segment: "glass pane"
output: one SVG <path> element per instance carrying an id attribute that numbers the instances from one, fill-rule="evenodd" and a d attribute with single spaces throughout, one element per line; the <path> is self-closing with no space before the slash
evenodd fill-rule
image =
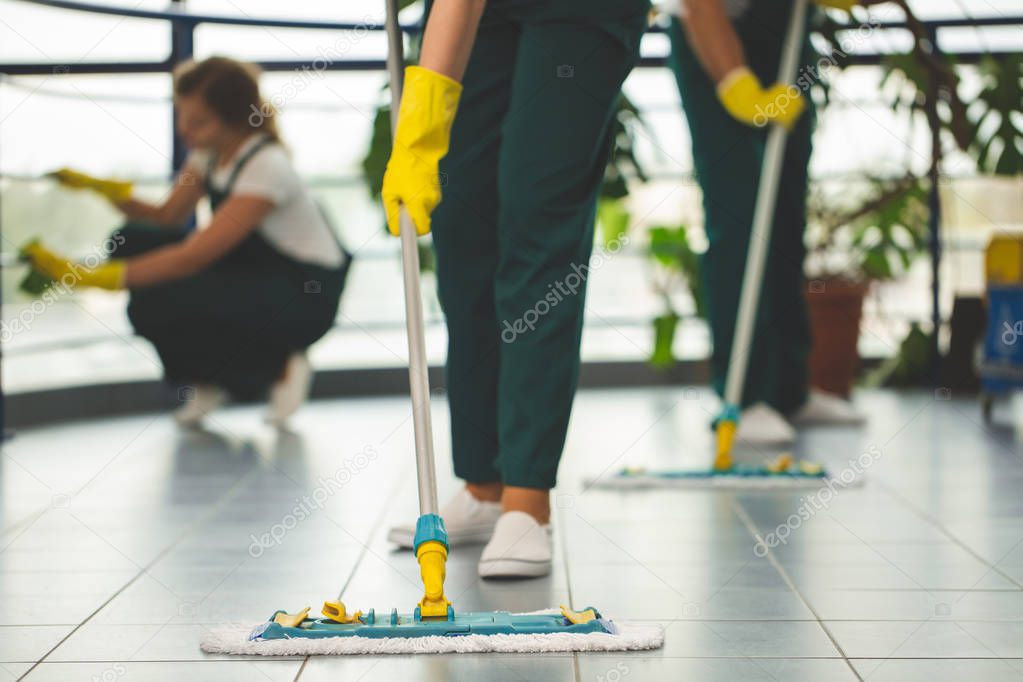
<path id="1" fill-rule="evenodd" d="M 171 46 L 169 25 L 163 21 L 58 9 L 9 0 L 0 0 L 0 62 L 20 63 L 48 63 L 150 61 L 159 61 L 167 58 Z M 132 9 L 164 11 L 168 3 L 157 0 L 144 0 L 129 4 L 121 2 L 96 3 L 128 7 Z"/>

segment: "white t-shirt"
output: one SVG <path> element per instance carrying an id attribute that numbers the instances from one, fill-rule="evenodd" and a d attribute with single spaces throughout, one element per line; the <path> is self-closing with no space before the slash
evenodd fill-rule
<path id="1" fill-rule="evenodd" d="M 344 256 L 325 219 L 307 191 L 282 144 L 270 142 L 251 155 L 238 174 L 231 190 L 232 195 L 256 196 L 272 202 L 274 206 L 258 228 L 261 235 L 280 252 L 299 261 L 335 268 L 343 264 Z M 222 190 L 226 187 L 238 159 L 264 138 L 260 132 L 251 136 L 242 144 L 229 163 L 215 168 L 209 181 L 215 189 Z M 197 149 L 190 152 L 185 163 L 200 177 L 205 179 L 210 161 L 210 151 Z"/>

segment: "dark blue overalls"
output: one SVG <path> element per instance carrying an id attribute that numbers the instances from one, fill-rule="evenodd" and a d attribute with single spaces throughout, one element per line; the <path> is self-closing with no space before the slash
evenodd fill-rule
<path id="1" fill-rule="evenodd" d="M 152 342 L 161 358 L 167 382 L 179 385 L 198 383 L 221 386 L 239 400 L 263 399 L 269 387 L 279 378 L 289 354 L 308 348 L 333 326 L 351 258 L 335 269 L 295 260 L 276 249 L 255 229 L 239 244 L 209 267 L 195 275 L 131 291 L 127 313 L 136 333 Z M 129 222 L 114 234 L 116 250 L 112 257 L 127 258 L 186 239 L 186 231 Z M 213 188 L 210 181 L 216 160 L 212 158 L 206 174 L 206 188 L 214 213 L 231 192 L 236 179 L 244 165 L 271 140 L 265 139 L 239 157 L 223 190 Z"/>

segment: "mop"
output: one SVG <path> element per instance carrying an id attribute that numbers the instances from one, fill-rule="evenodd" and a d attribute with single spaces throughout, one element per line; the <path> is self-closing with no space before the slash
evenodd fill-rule
<path id="1" fill-rule="evenodd" d="M 726 379 L 723 410 L 716 422 L 716 455 L 711 468 L 696 470 L 649 470 L 637 467 L 627 467 L 610 476 L 593 479 L 588 484 L 600 487 L 672 487 L 767 488 L 818 487 L 829 479 L 828 471 L 816 463 L 795 461 L 791 454 L 785 453 L 762 465 L 740 465 L 732 460 L 732 449 L 741 411 L 740 407 L 767 255 L 784 154 L 786 131 L 783 125 L 775 124 L 769 132 L 762 167 L 761 182 L 758 189 L 735 329 Z M 806 13 L 807 0 L 796 0 L 788 25 L 779 71 L 779 83 L 795 83 Z"/>
<path id="2" fill-rule="evenodd" d="M 652 649 L 663 645 L 663 629 L 657 625 L 615 623 L 590 606 L 577 612 L 564 606 L 559 610 L 517 614 L 502 611 L 458 613 L 445 595 L 444 584 L 448 546 L 446 529 L 438 511 L 434 457 L 416 229 L 404 208 L 399 212 L 410 379 L 420 512 L 413 545 L 424 586 L 424 596 L 410 613 L 399 614 L 396 608 L 379 616 L 374 609 L 350 612 L 341 600 L 325 602 L 319 618 L 310 616 L 308 607 L 294 614 L 276 610 L 267 621 L 254 626 L 215 628 L 202 639 L 201 646 L 205 652 L 254 655 L 462 653 L 469 652 L 554 652 Z M 388 66 L 392 99 L 391 116 L 392 130 L 396 130 L 401 90 L 403 43 L 397 17 L 399 0 L 387 0 Z"/>

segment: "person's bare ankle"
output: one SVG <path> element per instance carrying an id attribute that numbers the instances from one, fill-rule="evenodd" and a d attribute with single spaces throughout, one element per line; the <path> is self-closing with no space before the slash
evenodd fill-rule
<path id="1" fill-rule="evenodd" d="M 503 512 L 516 511 L 521 511 L 530 515 L 542 525 L 550 523 L 550 491 L 545 489 L 505 486 L 501 498 Z"/>
<path id="2" fill-rule="evenodd" d="M 492 502 L 500 502 L 502 498 L 503 486 L 500 482 L 490 483 L 468 483 L 467 481 L 465 488 L 477 501 Z"/>

